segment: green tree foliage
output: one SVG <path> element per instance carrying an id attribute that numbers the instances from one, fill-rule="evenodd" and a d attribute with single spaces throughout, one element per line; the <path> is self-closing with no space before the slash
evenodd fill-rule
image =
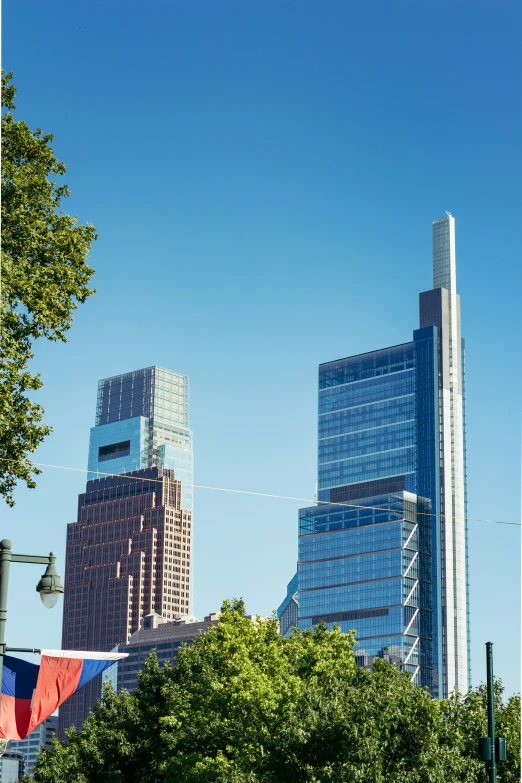
<path id="1" fill-rule="evenodd" d="M 447 756 L 454 775 L 453 779 L 459 783 L 487 783 L 486 765 L 477 758 L 478 739 L 483 736 L 488 736 L 487 711 L 487 686 L 483 684 L 464 695 L 454 695 L 442 704 L 442 718 L 440 736 L 441 747 Z M 505 702 L 503 698 L 504 688 L 498 679 L 495 683 L 495 702 L 496 732 L 497 736 L 506 738 L 508 751 L 507 761 L 497 764 L 497 776 L 500 783 L 518 783 L 521 777 L 520 748 L 520 694 L 513 695 Z"/>
<path id="2" fill-rule="evenodd" d="M 16 91 L 11 82 L 12 74 L 2 73 L 2 107 L 7 110 L 2 117 L 2 253 L 0 313 L 1 319 L 0 402 L 0 492 L 10 506 L 14 504 L 13 491 L 18 481 L 25 481 L 30 488 L 35 486 L 34 476 L 40 472 L 28 458 L 50 431 L 50 427 L 42 423 L 44 411 L 41 406 L 30 401 L 27 394 L 42 387 L 40 375 L 29 370 L 29 361 L 33 358 L 32 341 L 42 337 L 52 341 L 65 341 L 78 302 L 84 302 L 94 291 L 87 286 L 94 271 L 86 263 L 88 252 L 96 236 L 94 226 L 77 224 L 77 219 L 60 211 L 61 200 L 69 195 L 68 187 L 55 181 L 66 172 L 64 164 L 56 159 L 50 146 L 53 136 L 40 130 L 32 131 L 24 121 L 15 120 L 13 114 Z"/>
<path id="3" fill-rule="evenodd" d="M 485 708 L 483 688 L 442 703 L 432 699 L 425 690 L 412 686 L 408 675 L 379 660 L 371 672 L 354 667 L 354 636 L 320 626 L 284 640 L 278 633 L 276 620 L 248 620 L 241 602 L 225 603 L 219 623 L 179 652 L 175 668 L 160 669 L 154 656 L 150 657 L 134 694 L 105 692 L 102 701 L 80 732 L 70 731 L 68 745 L 56 744 L 54 750 L 41 752 L 35 773 L 35 783 L 290 783 L 458 783 L 484 780 L 484 765 L 476 759 L 476 739 L 484 733 Z M 519 714 L 517 697 L 503 705 L 498 685 L 499 732 L 508 738 L 510 761 L 500 769 L 499 783 L 509 783 L 517 779 Z"/>

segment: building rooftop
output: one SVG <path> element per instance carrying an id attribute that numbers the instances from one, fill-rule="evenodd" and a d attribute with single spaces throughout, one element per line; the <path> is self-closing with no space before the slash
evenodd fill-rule
<path id="1" fill-rule="evenodd" d="M 210 624 L 216 624 L 221 613 L 217 612 L 207 615 L 202 621 L 193 615 L 182 615 L 173 620 L 167 620 L 160 615 L 153 613 L 144 617 L 142 621 L 142 627 L 131 636 L 128 643 L 130 645 L 134 645 L 157 642 L 167 639 L 175 638 L 180 640 L 191 639 L 195 636 L 206 631 Z"/>

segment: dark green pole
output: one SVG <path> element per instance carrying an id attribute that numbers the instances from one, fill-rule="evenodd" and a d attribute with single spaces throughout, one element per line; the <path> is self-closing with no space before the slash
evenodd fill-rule
<path id="1" fill-rule="evenodd" d="M 56 558 L 52 552 L 47 556 L 15 554 L 11 553 L 12 543 L 7 539 L 2 539 L 0 543 L 0 695 L 2 684 L 4 659 L 5 653 L 11 649 L 26 652 L 38 652 L 32 648 L 7 648 L 5 641 L 5 629 L 7 614 L 8 582 L 11 562 L 17 562 L 29 564 L 44 564 L 48 567 L 35 588 L 40 594 L 44 606 L 51 608 L 55 605 L 59 596 L 64 590 L 61 580 L 56 571 L 55 562 Z M 1 710 L 1 698 L 0 700 L 0 712 Z"/>
<path id="2" fill-rule="evenodd" d="M 0 543 L 0 693 L 1 693 L 3 670 L 4 656 L 6 651 L 5 638 L 5 628 L 7 612 L 8 583 L 11 560 L 11 554 L 12 542 L 4 538 Z M 1 708 L 1 700 L 0 702 L 0 710 Z"/>
<path id="3" fill-rule="evenodd" d="M 487 702 L 488 724 L 488 732 L 491 744 L 491 759 L 489 763 L 489 779 L 490 783 L 496 783 L 497 779 L 497 771 L 495 747 L 495 717 L 494 694 L 493 657 L 493 643 L 487 641 L 486 646 L 487 668 Z"/>

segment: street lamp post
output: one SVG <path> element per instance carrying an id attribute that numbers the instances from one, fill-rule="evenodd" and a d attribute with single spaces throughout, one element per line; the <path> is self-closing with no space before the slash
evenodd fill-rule
<path id="1" fill-rule="evenodd" d="M 486 761 L 488 766 L 487 770 L 490 783 L 497 783 L 497 763 L 502 762 L 507 760 L 507 755 L 506 738 L 496 737 L 495 713 L 493 659 L 493 644 L 487 641 L 486 646 L 487 680 L 487 699 L 488 737 L 483 737 L 479 738 L 478 751 L 479 758 L 483 761 Z"/>
<path id="2" fill-rule="evenodd" d="M 43 564 L 47 566 L 46 570 L 39 581 L 36 590 L 40 595 L 42 602 L 46 608 L 51 608 L 56 605 L 60 595 L 64 590 L 62 582 L 56 570 L 55 564 L 56 558 L 53 552 L 46 556 L 20 555 L 11 553 L 12 542 L 4 538 L 0 543 L 0 694 L 2 685 L 4 657 L 7 651 L 30 652 L 40 652 L 33 648 L 7 648 L 5 641 L 5 627 L 7 615 L 7 607 L 8 585 L 10 566 L 12 562 L 17 562 L 33 564 Z"/>

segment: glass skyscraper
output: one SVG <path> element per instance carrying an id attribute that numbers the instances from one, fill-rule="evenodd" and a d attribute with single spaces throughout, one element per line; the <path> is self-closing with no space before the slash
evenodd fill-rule
<path id="1" fill-rule="evenodd" d="M 91 428 L 88 460 L 89 480 L 105 474 L 123 473 L 154 466 L 160 466 L 175 471 L 177 479 L 183 482 L 183 508 L 193 510 L 193 461 L 192 434 L 189 428 L 189 380 L 187 376 L 159 367 L 150 367 L 112 377 L 99 381 L 95 427 Z"/>
<path id="2" fill-rule="evenodd" d="M 296 603 L 298 627 L 307 628 L 318 622 L 339 623 L 342 630 L 356 629 L 358 663 L 369 666 L 375 656 L 386 658 L 411 673 L 412 682 L 428 687 L 434 696 L 445 697 L 456 687 L 465 692 L 469 683 L 469 632 L 466 518 L 463 343 L 460 333 L 460 301 L 456 292 L 455 225 L 452 215 L 433 222 L 433 289 L 420 295 L 420 328 L 414 331 L 412 342 L 319 365 L 318 504 L 299 512 L 298 570 L 279 611 L 282 632 L 290 633 Z"/>
<path id="3" fill-rule="evenodd" d="M 96 426 L 91 430 L 86 491 L 79 496 L 77 521 L 67 526 L 64 608 L 62 638 L 62 649 L 106 651 L 125 643 L 139 628 L 143 617 L 154 612 L 170 620 L 189 614 L 191 590 L 193 479 L 192 435 L 189 429 L 188 377 L 160 368 L 152 367 L 99 381 Z M 65 729 L 71 725 L 81 726 L 100 694 L 101 680 L 99 676 L 61 706 L 59 716 L 59 735 L 63 739 Z"/>

